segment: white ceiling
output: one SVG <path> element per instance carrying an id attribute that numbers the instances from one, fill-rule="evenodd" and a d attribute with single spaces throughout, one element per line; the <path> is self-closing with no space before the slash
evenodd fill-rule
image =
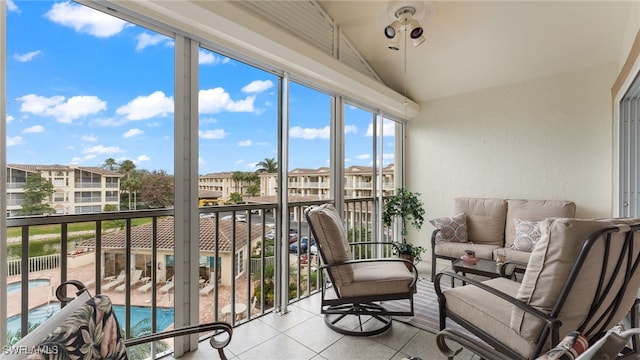
<path id="1" fill-rule="evenodd" d="M 384 21 L 388 9 L 401 4 L 413 4 L 436 9 L 422 23 L 427 41 L 417 48 L 410 46 L 406 48 L 407 62 L 406 90 L 410 98 L 419 103 L 432 99 L 583 69 L 601 64 L 620 61 L 625 28 L 631 9 L 631 3 L 626 1 L 438 1 L 434 2 L 412 1 L 369 1 L 318 0 L 319 4 L 331 16 L 347 37 L 387 85 L 399 92 L 404 93 L 403 59 L 404 46 L 398 51 L 389 50 L 383 33 Z"/>

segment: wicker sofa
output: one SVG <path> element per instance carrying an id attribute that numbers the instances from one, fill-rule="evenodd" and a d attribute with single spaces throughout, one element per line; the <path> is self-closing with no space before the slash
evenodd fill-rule
<path id="1" fill-rule="evenodd" d="M 540 234 L 538 222 L 546 218 L 555 217 L 571 218 L 575 217 L 576 206 L 574 202 L 562 200 L 537 200 L 462 197 L 454 199 L 453 207 L 453 216 L 434 219 L 429 222 L 435 227 L 431 239 L 432 261 L 432 282 L 436 273 L 436 259 L 455 260 L 468 249 L 475 251 L 477 258 L 496 259 L 498 252 L 505 254 L 508 261 L 515 261 L 527 263 L 534 244 Z"/>

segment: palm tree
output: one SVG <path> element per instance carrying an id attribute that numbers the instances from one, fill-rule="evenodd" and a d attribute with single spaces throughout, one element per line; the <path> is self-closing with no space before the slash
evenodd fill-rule
<path id="1" fill-rule="evenodd" d="M 265 158 L 264 160 L 257 163 L 256 166 L 257 167 L 256 172 L 261 173 L 265 172 L 268 173 L 273 173 L 277 172 L 278 168 L 278 164 L 275 158 Z"/>
<path id="2" fill-rule="evenodd" d="M 120 163 L 119 172 L 124 174 L 125 178 L 123 181 L 123 187 L 128 190 L 128 209 L 131 210 L 131 194 L 132 190 L 136 187 L 136 181 L 132 180 L 132 175 L 135 170 L 136 166 L 134 162 L 130 160 L 125 160 Z"/>
<path id="3" fill-rule="evenodd" d="M 245 175 L 243 172 L 239 171 L 236 171 L 232 173 L 232 179 L 235 183 L 235 188 L 236 192 L 241 194 L 242 192 L 242 188 L 240 185 L 240 191 L 239 189 L 239 185 L 244 181 L 246 176 Z"/>
<path id="4" fill-rule="evenodd" d="M 112 171 L 116 171 L 117 169 L 117 163 L 115 159 L 111 158 L 107 158 L 102 165 L 101 168 L 107 170 Z"/>

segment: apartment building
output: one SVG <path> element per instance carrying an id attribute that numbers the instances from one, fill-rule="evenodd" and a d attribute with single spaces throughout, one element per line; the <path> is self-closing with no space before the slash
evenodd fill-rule
<path id="1" fill-rule="evenodd" d="M 316 169 L 297 168 L 290 171 L 288 175 L 288 196 L 301 197 L 311 199 L 327 199 L 330 195 L 330 179 L 331 173 L 329 167 L 320 167 Z M 345 170 L 344 186 L 346 198 L 358 198 L 374 196 L 373 185 L 375 175 L 372 167 L 362 166 L 351 166 Z M 237 192 L 245 195 L 249 183 L 244 181 L 234 181 L 232 172 L 220 172 L 207 174 L 199 177 L 199 190 L 205 190 L 214 191 L 221 194 L 222 199 L 227 200 L 232 192 Z M 260 178 L 260 197 L 268 197 L 277 195 L 278 182 L 276 173 L 261 173 Z M 394 187 L 394 164 L 390 164 L 382 169 L 382 186 L 378 185 L 383 191 L 383 195 L 389 195 L 393 193 Z"/>
<path id="2" fill-rule="evenodd" d="M 45 179 L 53 183 L 54 193 L 49 197 L 48 202 L 57 214 L 74 214 L 98 212 L 103 211 L 105 205 L 112 205 L 119 210 L 120 179 L 124 176 L 119 173 L 102 169 L 98 167 L 82 167 L 72 164 L 68 166 L 60 165 L 45 165 L 7 164 L 7 216 L 18 216 L 24 201 L 24 187 L 28 174 L 39 174 Z"/>

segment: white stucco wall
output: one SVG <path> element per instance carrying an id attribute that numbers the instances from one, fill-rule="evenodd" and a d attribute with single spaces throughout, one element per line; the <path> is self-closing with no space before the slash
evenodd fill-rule
<path id="1" fill-rule="evenodd" d="M 526 82 L 430 101 L 423 104 L 418 118 L 407 125 L 407 184 L 410 189 L 421 193 L 426 206 L 426 219 L 452 215 L 452 199 L 461 196 L 536 199 L 567 199 L 577 203 L 577 217 L 594 218 L 609 216 L 611 212 L 612 168 L 612 129 L 611 86 L 617 74 L 617 64 L 608 65 Z M 419 234 L 413 232 L 408 239 L 428 246 L 432 227 L 427 222 Z"/>

